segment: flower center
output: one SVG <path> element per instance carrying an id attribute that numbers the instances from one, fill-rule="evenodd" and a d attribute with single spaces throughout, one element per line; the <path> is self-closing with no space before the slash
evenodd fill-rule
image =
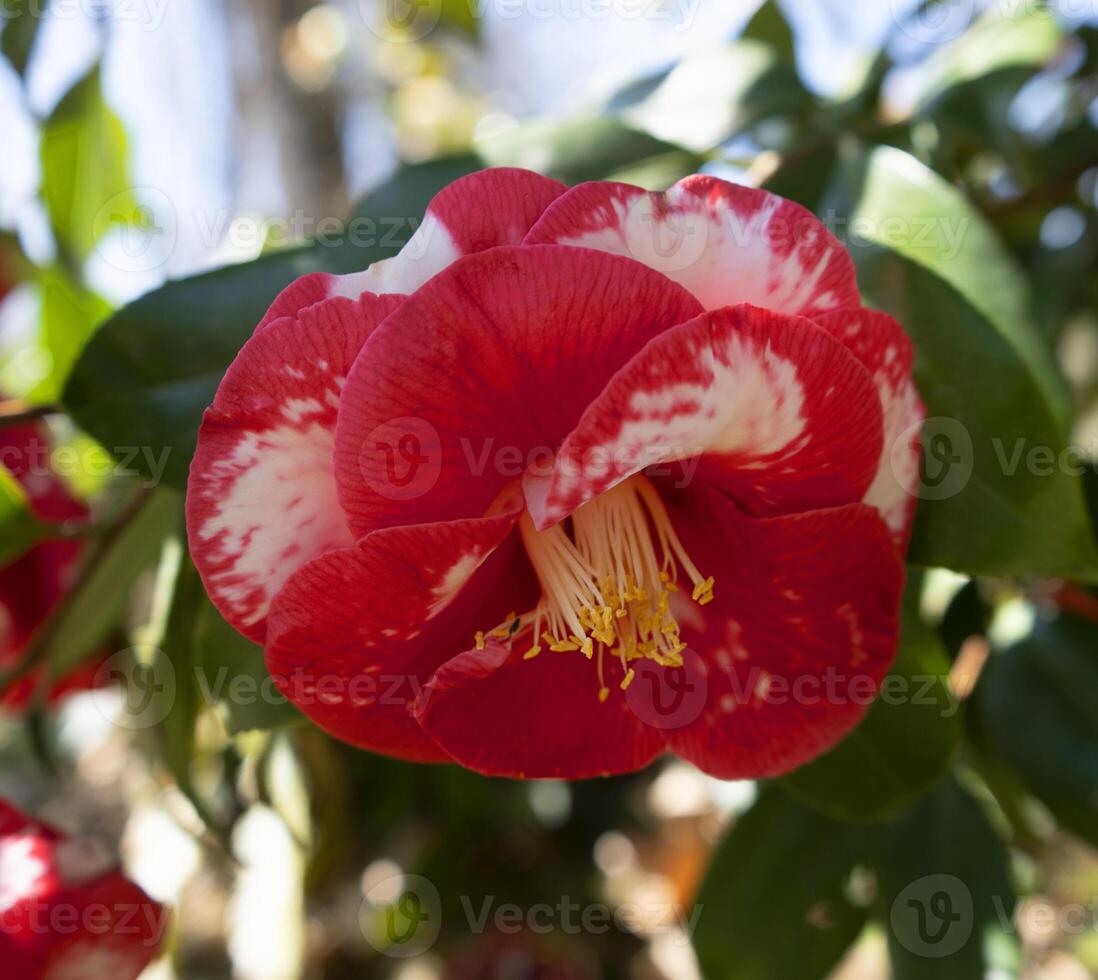
<path id="1" fill-rule="evenodd" d="M 580 507 L 569 520 L 539 532 L 526 512 L 519 521 L 520 534 L 543 593 L 535 608 L 521 615 L 511 614 L 499 627 L 476 636 L 477 649 L 483 649 L 488 637 L 514 642 L 529 631 L 531 644 L 523 659 L 534 659 L 545 647 L 554 652 L 578 652 L 597 663 L 600 701 L 605 702 L 610 692 L 604 681 L 603 657 L 619 658 L 625 673 L 620 688 L 627 689 L 635 674 L 629 662 L 644 658 L 666 667 L 681 666 L 685 645 L 680 638 L 680 627 L 671 611 L 671 594 L 679 591 L 679 574 L 683 571 L 693 584 L 692 599 L 702 606 L 713 599 L 714 578 L 702 576 L 685 551 L 654 485 L 640 474 L 625 481 Z"/>

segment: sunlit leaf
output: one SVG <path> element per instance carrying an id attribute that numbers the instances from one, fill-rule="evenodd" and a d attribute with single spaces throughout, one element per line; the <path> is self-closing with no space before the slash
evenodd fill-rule
<path id="1" fill-rule="evenodd" d="M 96 65 L 69 91 L 52 112 L 44 126 L 41 139 L 42 190 L 53 229 L 64 252 L 77 262 L 84 262 L 109 226 L 127 221 L 138 210 L 128 175 L 128 146 L 123 124 L 104 101 L 99 69 Z"/>

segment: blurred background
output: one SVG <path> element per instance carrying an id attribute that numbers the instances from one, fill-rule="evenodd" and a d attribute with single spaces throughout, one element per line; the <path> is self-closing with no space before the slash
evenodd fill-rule
<path id="1" fill-rule="evenodd" d="M 524 165 L 567 181 L 618 178 L 658 189 L 695 170 L 771 187 L 819 212 L 845 238 L 864 204 L 978 224 L 991 242 L 945 254 L 934 272 L 991 322 L 998 296 L 965 295 L 965 282 L 1026 290 L 1027 322 L 1055 372 L 1073 444 L 1095 457 L 1098 384 L 1098 13 L 1092 0 L 921 3 L 911 0 L 457 0 L 2 0 L 0 27 L 0 446 L 16 449 L 0 476 L 0 794 L 67 829 L 118 846 L 129 875 L 176 910 L 166 954 L 146 972 L 148 980 L 343 978 L 760 978 L 1013 977 L 1084 980 L 1098 971 L 1098 596 L 1052 559 L 952 562 L 925 545 L 909 589 L 904 655 L 940 679 L 931 710 L 877 720 L 885 774 L 841 755 L 788 786 L 723 783 L 671 760 L 635 776 L 584 783 L 514 783 L 376 758 L 336 744 L 263 687 L 262 657 L 207 606 L 180 543 L 178 458 L 160 459 L 165 440 L 145 437 L 170 399 L 129 401 L 145 380 L 98 367 L 106 394 L 88 395 L 96 330 L 125 347 L 128 328 L 173 331 L 174 343 L 235 350 L 279 287 L 305 268 L 359 268 L 405 242 L 437 185 L 484 164 Z M 919 955 L 890 914 L 907 885 L 947 872 L 964 882 L 976 905 L 974 935 L 944 959 Z M 843 167 L 874 173 L 882 146 L 911 160 L 869 193 L 843 197 Z M 165 283 L 229 266 L 239 277 L 188 280 L 199 293 L 153 292 Z M 924 289 L 913 279 L 905 324 L 950 316 L 917 308 Z M 917 341 L 923 380 L 947 356 Z M 348 243 L 348 215 L 370 219 L 366 241 Z M 129 346 L 134 365 L 156 362 L 155 343 Z M 127 460 L 114 430 L 145 446 Z M 912 243 L 877 242 L 911 258 Z M 866 266 L 870 290 L 888 274 Z M 384 903 L 412 895 L 396 916 Z M 519 926 L 496 912 L 517 906 Z M 409 922 L 414 942 L 393 941 Z"/>

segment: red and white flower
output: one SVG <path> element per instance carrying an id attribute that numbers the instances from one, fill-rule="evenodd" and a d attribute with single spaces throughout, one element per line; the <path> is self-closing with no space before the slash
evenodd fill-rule
<path id="1" fill-rule="evenodd" d="M 753 777 L 788 771 L 832 745 L 858 721 L 896 649 L 898 599 L 913 500 L 904 488 L 917 468 L 922 405 L 911 382 L 911 345 L 895 320 L 861 307 L 852 262 L 835 238 L 808 211 L 765 192 L 697 175 L 658 195 L 617 183 L 589 183 L 571 189 L 527 171 L 504 169 L 474 173 L 440 192 L 402 253 L 353 277 L 307 276 L 285 290 L 232 364 L 202 425 L 187 497 L 191 549 L 213 601 L 239 630 L 265 645 L 268 667 L 284 692 L 325 729 L 363 748 L 418 761 L 454 761 L 487 774 L 575 778 L 634 770 L 670 750 L 716 776 Z"/>
<path id="2" fill-rule="evenodd" d="M 118 870 L 114 860 L 93 842 L 66 837 L 55 829 L 27 816 L 0 799 L 0 963 L 6 980 L 134 980 L 158 954 L 165 932 L 167 911 Z"/>

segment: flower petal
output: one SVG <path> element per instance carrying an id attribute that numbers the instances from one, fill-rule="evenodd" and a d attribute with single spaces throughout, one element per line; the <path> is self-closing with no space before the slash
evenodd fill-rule
<path id="1" fill-rule="evenodd" d="M 460 260 L 413 295 L 371 337 L 351 371 L 341 401 L 336 434 L 336 471 L 341 502 L 357 535 L 384 526 L 480 516 L 504 486 L 532 465 L 544 466 L 612 375 L 654 337 L 701 312 L 696 300 L 664 276 L 627 259 L 582 249 L 543 246 L 493 249 Z"/>
<path id="2" fill-rule="evenodd" d="M 900 324 L 892 317 L 879 312 L 858 308 L 849 308 L 814 318 L 815 322 L 846 345 L 863 364 L 873 379 L 883 408 L 884 442 L 876 474 L 864 498 L 865 502 L 877 509 L 891 530 L 901 554 L 906 551 L 916 504 L 921 451 L 920 430 L 927 413 L 912 379 L 913 350 L 910 340 Z"/>
<path id="3" fill-rule="evenodd" d="M 807 320 L 742 305 L 705 313 L 656 337 L 615 375 L 562 445 L 544 496 L 529 494 L 536 524 L 542 528 L 552 525 L 595 496 L 650 465 L 701 457 L 697 472 L 683 468 L 682 481 L 706 481 L 727 491 L 752 513 L 773 514 L 855 502 L 865 495 L 881 454 L 881 407 L 868 373 L 844 346 Z"/>
<path id="4" fill-rule="evenodd" d="M 188 531 L 192 554 L 210 596 L 227 620 L 245 635 L 262 642 L 269 602 L 293 571 L 315 556 L 354 542 L 337 499 L 332 463 L 333 433 L 341 386 L 362 344 L 381 320 L 401 303 L 402 298 L 367 295 L 357 301 L 335 299 L 303 309 L 296 319 L 282 318 L 251 338 L 228 370 L 203 421 L 190 473 L 187 500 Z"/>
<path id="5" fill-rule="evenodd" d="M 603 702 L 598 697 L 600 684 L 596 667 L 577 652 L 558 653 L 545 650 L 531 660 L 524 660 L 521 642 L 511 649 L 499 642 L 489 641 L 484 650 L 467 650 L 442 665 L 417 698 L 414 717 L 455 761 L 482 774 L 518 778 L 578 779 L 636 771 L 666 749 L 663 731 L 645 725 L 634 713 L 619 688 L 623 673 L 619 662 L 606 658 L 603 675 L 612 695 Z"/>
<path id="6" fill-rule="evenodd" d="M 420 224 L 396 256 L 375 263 L 362 272 L 340 276 L 316 272 L 296 280 L 279 295 L 257 330 L 281 316 L 292 316 L 309 305 L 328 297 L 341 296 L 356 299 L 364 292 L 410 294 L 459 257 L 501 245 L 518 245 L 547 206 L 567 189 L 565 185 L 528 170 L 507 167 L 486 169 L 465 176 L 449 184 L 432 199 Z"/>
<path id="7" fill-rule="evenodd" d="M 283 693 L 319 725 L 337 737 L 365 749 L 416 761 L 445 761 L 447 757 L 412 719 L 408 707 L 437 667 L 473 638 L 476 629 L 491 629 L 508 614 L 507 602 L 522 609 L 533 600 L 534 588 L 531 576 L 509 575 L 520 560 L 517 539 L 506 540 L 520 511 L 514 506 L 500 516 L 458 522 L 383 529 L 365 537 L 353 547 L 331 552 L 305 565 L 289 581 L 272 603 L 266 655 L 268 669 Z"/>
<path id="8" fill-rule="evenodd" d="M 849 255 L 821 221 L 801 206 L 763 190 L 741 186 L 708 176 L 695 175 L 678 182 L 664 193 L 651 193 L 628 184 L 595 182 L 579 185 L 555 200 L 527 235 L 524 244 L 555 243 L 593 248 L 630 257 L 660 271 L 689 289 L 708 310 L 744 302 L 785 313 L 808 316 L 859 303 L 854 267 Z"/>
<path id="9" fill-rule="evenodd" d="M 673 517 L 686 549 L 698 566 L 716 577 L 715 600 L 680 617 L 683 639 L 699 654 L 694 682 L 705 686 L 705 707 L 695 722 L 667 733 L 671 749 L 709 773 L 722 778 L 756 778 L 788 772 L 831 747 L 861 719 L 895 655 L 898 638 L 898 609 L 904 574 L 886 527 L 873 509 L 861 504 L 761 520 L 746 517 L 727 499 L 715 492 L 691 495 Z"/>

